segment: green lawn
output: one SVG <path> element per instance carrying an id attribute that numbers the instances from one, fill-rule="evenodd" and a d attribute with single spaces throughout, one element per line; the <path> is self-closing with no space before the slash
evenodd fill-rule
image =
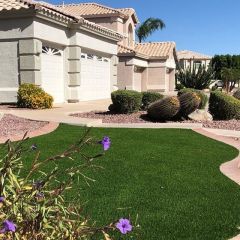
<path id="1" fill-rule="evenodd" d="M 98 163 L 106 169 L 93 172 L 88 172 L 89 176 L 94 177 L 97 181 L 90 186 L 76 183 L 73 190 L 68 193 L 68 198 L 72 199 L 81 193 L 81 198 L 85 203 L 85 213 L 95 219 L 99 225 L 108 223 L 119 218 L 139 215 L 139 220 L 142 230 L 140 239 L 148 240 L 173 239 L 197 239 L 204 240 L 227 239 L 239 233 L 237 228 L 240 224 L 240 191 L 239 186 L 221 174 L 219 170 L 220 164 L 230 160 L 237 156 L 238 151 L 230 146 L 211 140 L 190 130 L 164 129 L 93 129 L 91 134 L 100 138 L 106 135 L 111 137 L 112 147 Z M 83 128 L 65 125 L 61 125 L 57 130 L 51 134 L 31 139 L 29 144 L 36 143 L 42 152 L 42 156 L 48 156 L 54 153 L 58 153 L 76 140 L 83 133 Z M 72 164 L 68 160 L 65 164 Z M 64 163 L 60 167 L 64 170 Z M 79 197 L 74 201 L 80 201 Z M 27 163 L 30 160 L 26 158 Z"/>

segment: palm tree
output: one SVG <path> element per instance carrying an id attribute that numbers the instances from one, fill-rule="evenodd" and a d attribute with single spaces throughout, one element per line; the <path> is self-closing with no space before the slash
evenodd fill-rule
<path id="1" fill-rule="evenodd" d="M 149 18 L 139 26 L 136 30 L 136 34 L 138 38 L 140 43 L 143 41 L 155 31 L 158 30 L 165 28 L 165 24 L 161 19 L 157 18 Z"/>

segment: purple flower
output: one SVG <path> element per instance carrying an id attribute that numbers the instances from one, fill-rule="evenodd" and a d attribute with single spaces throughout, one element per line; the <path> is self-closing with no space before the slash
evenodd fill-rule
<path id="1" fill-rule="evenodd" d="M 36 149 L 37 151 L 37 147 L 38 148 L 36 144 L 34 144 L 31 146 L 31 150 L 35 151 Z"/>
<path id="2" fill-rule="evenodd" d="M 1 203 L 5 201 L 5 197 L 1 196 L 0 197 L 0 203 Z"/>
<path id="3" fill-rule="evenodd" d="M 116 228 L 120 230 L 119 231 L 123 234 L 127 234 L 127 233 L 132 231 L 132 225 L 131 225 L 129 220 L 127 219 L 120 219 L 118 223 L 116 224 Z"/>
<path id="4" fill-rule="evenodd" d="M 111 142 L 109 137 L 105 136 L 102 140 L 101 143 L 103 147 L 104 151 L 106 151 L 110 148 Z"/>
<path id="5" fill-rule="evenodd" d="M 6 220 L 3 222 L 3 229 L 0 230 L 0 233 L 10 232 L 14 232 L 16 231 L 16 227 L 14 223 L 12 221 Z"/>

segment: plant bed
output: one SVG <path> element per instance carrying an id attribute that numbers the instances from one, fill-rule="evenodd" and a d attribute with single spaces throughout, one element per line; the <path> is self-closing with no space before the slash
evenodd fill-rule
<path id="1" fill-rule="evenodd" d="M 139 123 L 157 123 L 156 121 L 152 121 L 152 120 L 148 118 L 147 114 L 145 111 L 141 111 L 136 113 L 130 114 L 118 114 L 109 112 L 101 112 L 91 111 L 93 112 L 79 113 L 73 114 L 70 116 L 82 118 L 97 119 L 102 119 L 103 124 L 104 123 L 120 123 L 124 124 Z M 233 130 L 240 131 L 240 120 L 217 121 L 200 121 L 186 120 L 184 121 L 180 121 L 180 123 L 202 123 L 204 128 L 211 128 L 220 129 Z M 174 122 L 172 121 L 167 121 L 170 122 Z"/>
<path id="2" fill-rule="evenodd" d="M 1 121 L 0 122 L 0 137 L 6 137 L 18 135 L 22 135 L 26 133 L 26 132 L 30 132 L 41 128 L 45 126 L 48 122 L 35 121 L 23 118 L 20 118 L 10 114 L 5 114 Z"/>

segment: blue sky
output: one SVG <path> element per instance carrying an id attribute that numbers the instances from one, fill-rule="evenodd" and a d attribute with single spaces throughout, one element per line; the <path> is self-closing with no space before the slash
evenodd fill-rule
<path id="1" fill-rule="evenodd" d="M 218 54 L 240 54 L 240 13 L 239 15 L 240 4 L 240 0 L 203 0 L 199 1 L 189 0 L 109 0 L 92 0 L 88 1 L 82 0 L 65 0 L 66 3 L 95 2 L 113 7 L 131 7 L 135 9 L 140 20 L 141 21 L 149 17 L 158 17 L 165 21 L 166 27 L 164 30 L 154 33 L 147 41 L 175 41 L 178 50 L 188 49 L 211 55 Z M 61 4 L 63 0 L 44 0 L 56 4 Z"/>

